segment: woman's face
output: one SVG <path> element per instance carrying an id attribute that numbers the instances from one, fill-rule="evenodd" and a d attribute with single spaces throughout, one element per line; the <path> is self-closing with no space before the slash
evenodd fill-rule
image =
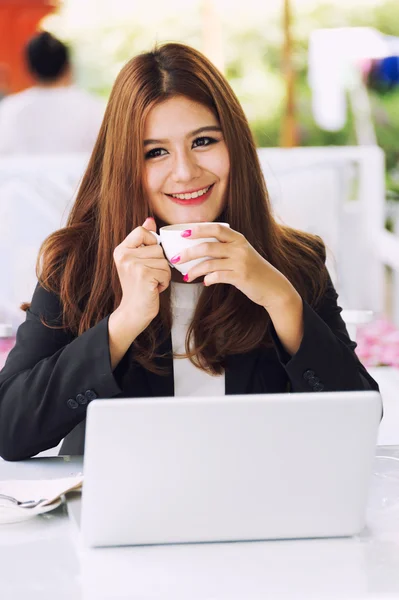
<path id="1" fill-rule="evenodd" d="M 145 185 L 150 205 L 156 217 L 167 224 L 214 221 L 221 213 L 224 207 L 230 166 L 228 152 L 218 120 L 208 108 L 185 97 L 179 96 L 167 100 L 153 107 L 148 116 L 145 125 L 144 144 L 145 168 Z"/>

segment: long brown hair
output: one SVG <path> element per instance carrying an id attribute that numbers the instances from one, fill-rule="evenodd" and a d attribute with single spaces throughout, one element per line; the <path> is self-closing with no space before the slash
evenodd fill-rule
<path id="1" fill-rule="evenodd" d="M 122 292 L 113 257 L 113 251 L 133 229 L 142 224 L 152 212 L 146 197 L 143 179 L 143 132 L 146 118 L 153 105 L 180 94 L 210 108 L 220 122 L 230 159 L 230 173 L 224 212 L 221 217 L 244 236 L 257 251 L 289 279 L 304 299 L 314 306 L 323 293 L 326 278 L 324 248 L 320 239 L 278 224 L 273 217 L 252 134 L 240 104 L 226 80 L 201 53 L 183 44 L 169 43 L 131 59 L 120 72 L 113 87 L 99 134 L 66 227 L 50 235 L 41 248 L 38 261 L 38 278 L 43 287 L 59 295 L 63 311 L 63 326 L 79 336 L 117 308 L 121 300 Z M 203 289 L 187 337 L 186 350 L 194 364 L 212 373 L 222 373 L 226 355 L 248 352 L 259 345 L 270 343 L 268 313 L 232 286 L 222 284 Z M 161 308 L 158 316 L 133 344 L 133 358 L 146 368 L 156 372 L 155 359 L 160 344 L 171 332 L 170 294 L 168 290 L 161 295 Z"/>

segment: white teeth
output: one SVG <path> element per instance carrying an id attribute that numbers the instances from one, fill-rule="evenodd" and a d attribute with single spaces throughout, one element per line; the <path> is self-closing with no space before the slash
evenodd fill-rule
<path id="1" fill-rule="evenodd" d="M 209 190 L 211 186 L 208 186 L 208 187 L 198 191 L 192 193 L 180 194 L 169 194 L 173 197 L 178 198 L 176 199 L 186 200 L 193 199 L 201 196 L 205 194 Z"/>

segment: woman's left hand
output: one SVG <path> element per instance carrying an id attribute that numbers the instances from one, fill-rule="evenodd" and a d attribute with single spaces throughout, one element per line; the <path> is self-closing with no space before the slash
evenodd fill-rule
<path id="1" fill-rule="evenodd" d="M 219 242 L 205 242 L 184 250 L 180 254 L 180 261 L 171 261 L 180 264 L 199 258 L 210 257 L 210 258 L 193 267 L 185 277 L 185 281 L 190 282 L 204 275 L 204 284 L 208 286 L 219 283 L 232 284 L 255 303 L 262 306 L 269 312 L 280 309 L 292 300 L 297 302 L 299 297 L 298 293 L 286 277 L 266 260 L 253 248 L 242 234 L 217 223 L 212 224 L 200 224 L 182 233 L 183 237 L 191 239 L 211 237 L 216 238 Z"/>

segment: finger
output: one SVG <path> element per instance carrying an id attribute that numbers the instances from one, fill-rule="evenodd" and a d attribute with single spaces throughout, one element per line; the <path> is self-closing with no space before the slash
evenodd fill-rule
<path id="1" fill-rule="evenodd" d="M 150 217 L 148 217 L 143 224 L 143 228 L 147 229 L 147 230 L 156 232 L 156 224 L 154 218 Z"/>
<path id="2" fill-rule="evenodd" d="M 143 256 L 138 256 L 138 254 L 143 255 L 145 250 L 148 250 L 153 247 L 143 247 L 138 249 L 134 249 L 118 246 L 114 252 L 114 259 L 117 266 L 124 271 L 129 270 L 132 266 L 136 267 L 137 266 L 144 269 L 148 266 L 152 268 L 159 268 L 169 272 L 170 271 L 170 267 L 167 261 L 163 255 L 161 256 L 158 255 L 153 257 Z"/>
<path id="3" fill-rule="evenodd" d="M 143 245 L 147 246 L 150 245 L 157 245 L 157 240 L 155 236 L 149 230 L 141 226 L 136 228 L 125 238 L 121 244 L 121 246 L 129 248 L 137 248 Z"/>
<path id="4" fill-rule="evenodd" d="M 166 271 L 162 269 L 149 268 L 146 271 L 145 275 L 150 286 L 153 290 L 157 289 L 161 294 L 169 286 L 171 278 L 171 273 Z"/>
<path id="5" fill-rule="evenodd" d="M 136 249 L 129 249 L 134 257 L 139 258 L 143 260 L 153 258 L 165 258 L 163 250 L 160 245 L 142 246 Z"/>
<path id="6" fill-rule="evenodd" d="M 238 288 L 238 284 L 239 276 L 235 271 L 215 271 L 205 276 L 204 280 L 204 284 L 207 288 L 212 285 L 221 283 L 233 285 Z"/>
<path id="7" fill-rule="evenodd" d="M 216 271 L 230 271 L 234 270 L 234 262 L 228 259 L 211 259 L 202 262 L 191 269 L 187 274 L 185 280 L 189 282 L 194 280 L 201 276 L 205 276 Z"/>
<path id="8" fill-rule="evenodd" d="M 199 258 L 209 257 L 216 258 L 228 258 L 231 254 L 231 249 L 228 244 L 215 242 L 204 242 L 183 250 L 179 255 L 171 259 L 172 264 L 181 264 Z"/>
<path id="9" fill-rule="evenodd" d="M 167 273 L 171 273 L 171 269 L 166 259 L 164 258 L 149 258 L 148 260 L 142 261 L 144 262 L 144 266 L 150 268 L 150 269 L 159 270 L 165 271 Z"/>
<path id="10" fill-rule="evenodd" d="M 191 239 L 210 237 L 216 238 L 219 242 L 231 242 L 239 238 L 241 234 L 237 232 L 226 226 L 224 226 L 219 223 L 212 223 L 210 224 L 197 224 L 186 230 L 182 231 L 181 235 L 186 238 Z"/>

